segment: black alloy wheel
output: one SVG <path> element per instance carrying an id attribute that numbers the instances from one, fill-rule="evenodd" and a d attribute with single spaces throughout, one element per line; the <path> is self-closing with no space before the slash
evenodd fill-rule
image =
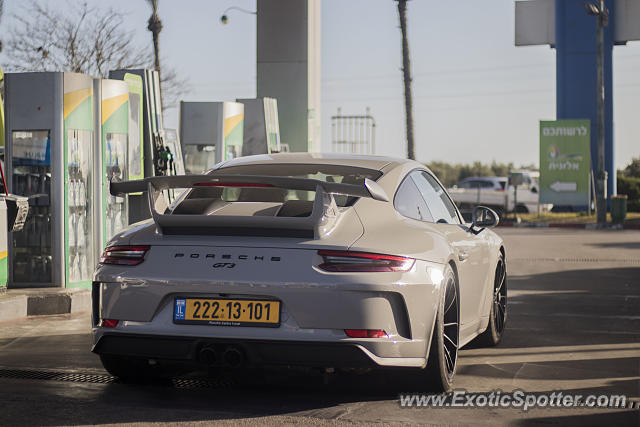
<path id="1" fill-rule="evenodd" d="M 493 296 L 493 320 L 496 326 L 496 331 L 501 337 L 503 333 L 506 322 L 507 310 L 506 304 L 507 300 L 506 271 L 506 267 L 503 256 L 499 261 L 496 269 L 495 282 Z"/>
<path id="2" fill-rule="evenodd" d="M 446 284 L 445 295 L 443 331 L 443 342 L 447 372 L 450 376 L 454 374 L 457 361 L 459 342 L 459 300 L 457 288 L 454 277 L 450 277 Z"/>
<path id="3" fill-rule="evenodd" d="M 479 335 L 475 342 L 480 346 L 495 346 L 501 341 L 503 336 L 507 319 L 507 277 L 505 257 L 501 254 L 498 261 L 495 272 L 491 311 L 487 328 L 483 333 Z"/>
<path id="4" fill-rule="evenodd" d="M 429 351 L 428 362 L 425 372 L 429 387 L 438 392 L 449 392 L 452 388 L 456 369 L 459 345 L 460 319 L 460 303 L 458 283 L 451 266 L 447 266 L 444 272 L 444 278 L 442 282 L 443 289 L 440 298 Z"/>

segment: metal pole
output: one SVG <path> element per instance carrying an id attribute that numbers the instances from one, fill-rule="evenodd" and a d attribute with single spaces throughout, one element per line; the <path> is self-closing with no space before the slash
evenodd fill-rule
<path id="1" fill-rule="evenodd" d="M 514 185 L 514 206 L 513 210 L 514 214 L 514 219 L 516 223 L 518 223 L 517 206 L 517 190 L 518 186 L 516 185 Z"/>
<path id="2" fill-rule="evenodd" d="M 413 109 L 412 92 L 411 85 L 412 81 L 410 67 L 409 48 L 407 34 L 406 5 L 406 0 L 398 0 L 398 10 L 400 22 L 402 38 L 402 53 L 403 65 L 402 69 L 405 94 L 406 135 L 407 137 L 407 158 L 414 160 L 415 158 L 414 138 L 413 121 Z"/>
<path id="3" fill-rule="evenodd" d="M 341 144 L 342 138 L 342 128 L 343 126 L 342 119 L 338 118 L 337 121 L 337 134 L 336 138 L 337 144 L 337 152 L 342 152 L 342 148 Z"/>
<path id="4" fill-rule="evenodd" d="M 374 154 L 376 153 L 375 146 L 375 125 L 376 127 L 375 121 L 372 117 L 371 119 L 372 123 L 371 128 L 372 135 L 371 136 L 372 154 Z"/>
<path id="5" fill-rule="evenodd" d="M 592 213 L 592 206 L 591 208 L 592 200 L 592 187 L 591 183 L 592 173 L 590 170 L 590 173 L 588 185 L 588 194 L 589 192 L 588 199 L 588 216 L 590 217 Z"/>
<path id="6" fill-rule="evenodd" d="M 371 127 L 370 108 L 366 107 L 365 121 L 366 131 L 366 138 L 368 146 L 367 148 L 368 150 L 368 154 L 374 154 L 373 147 L 373 142 L 371 136 Z"/>
<path id="7" fill-rule="evenodd" d="M 597 179 L 597 194 L 596 198 L 597 212 L 597 222 L 599 227 L 606 225 L 606 211 L 605 188 L 606 184 L 604 160 L 605 160 L 605 132 L 604 101 L 605 95 L 604 80 L 603 57 L 604 33 L 603 28 L 605 24 L 606 14 L 604 0 L 599 0 L 599 12 L 596 17 L 597 21 L 597 105 L 598 127 L 598 138 Z"/>
<path id="8" fill-rule="evenodd" d="M 334 118 L 332 118 L 331 128 L 332 134 L 332 148 L 333 152 L 336 152 L 337 150 L 336 137 L 336 119 Z"/>
<path id="9" fill-rule="evenodd" d="M 591 193 L 590 196 L 591 200 L 594 204 L 594 208 L 597 207 L 595 202 L 596 198 L 596 192 L 595 175 L 593 170 L 591 170 L 590 175 L 590 189 Z"/>
<path id="10" fill-rule="evenodd" d="M 363 136 L 364 130 L 364 121 L 363 117 L 358 119 L 359 124 L 359 128 L 358 133 L 359 134 L 358 138 L 359 150 L 359 154 L 367 154 L 365 150 L 364 149 L 364 140 Z"/>

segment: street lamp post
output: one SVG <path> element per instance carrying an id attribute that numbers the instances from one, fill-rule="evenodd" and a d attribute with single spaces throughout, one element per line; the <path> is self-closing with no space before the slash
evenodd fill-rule
<path id="1" fill-rule="evenodd" d="M 256 15 L 257 13 L 256 11 L 252 11 L 236 6 L 231 6 L 224 11 L 220 18 L 221 23 L 223 24 L 227 24 L 229 19 L 228 15 L 227 15 L 230 10 L 237 10 L 247 14 L 251 14 Z"/>
<path id="2" fill-rule="evenodd" d="M 596 192 L 596 199 L 597 221 L 599 227 L 606 225 L 606 201 L 605 196 L 607 176 L 605 169 L 605 119 L 604 104 L 605 98 L 604 75 L 604 27 L 608 25 L 608 20 L 609 12 L 604 3 L 604 0 L 598 0 L 597 4 L 589 3 L 583 3 L 588 14 L 596 17 L 597 31 L 597 104 L 598 130 L 597 153 Z"/>

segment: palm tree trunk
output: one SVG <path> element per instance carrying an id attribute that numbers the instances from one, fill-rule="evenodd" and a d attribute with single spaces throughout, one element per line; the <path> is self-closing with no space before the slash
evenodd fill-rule
<path id="1" fill-rule="evenodd" d="M 154 66 L 155 70 L 159 72 L 160 71 L 159 52 L 159 34 L 156 32 L 153 33 L 154 54 Z"/>
<path id="2" fill-rule="evenodd" d="M 154 49 L 154 69 L 160 73 L 159 46 L 159 34 L 162 29 L 162 24 L 155 10 L 148 22 L 148 28 L 152 33 Z"/>
<path id="3" fill-rule="evenodd" d="M 403 72 L 404 88 L 405 104 L 406 126 L 407 148 L 407 157 L 410 159 L 415 159 L 415 150 L 414 141 L 413 122 L 411 76 L 409 50 L 407 35 L 406 6 L 406 0 L 398 0 L 398 10 L 402 36 L 402 46 Z"/>

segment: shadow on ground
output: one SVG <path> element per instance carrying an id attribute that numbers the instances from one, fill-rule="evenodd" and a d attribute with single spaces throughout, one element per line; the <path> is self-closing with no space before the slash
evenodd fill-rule
<path id="1" fill-rule="evenodd" d="M 640 249 L 640 242 L 610 242 L 594 243 L 590 243 L 589 246 L 597 247 L 602 248 L 606 248 L 629 249 Z"/>

